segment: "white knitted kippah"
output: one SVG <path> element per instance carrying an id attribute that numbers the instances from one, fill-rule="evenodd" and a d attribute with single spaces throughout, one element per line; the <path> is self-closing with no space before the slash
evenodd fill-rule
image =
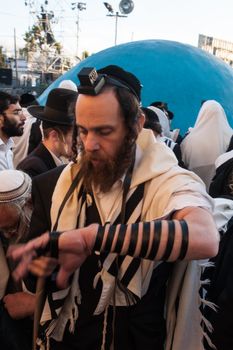
<path id="1" fill-rule="evenodd" d="M 70 90 L 77 91 L 77 85 L 71 80 L 63 80 L 63 82 L 62 80 L 58 86 L 60 88 L 66 89 Z"/>
<path id="2" fill-rule="evenodd" d="M 7 169 L 9 170 L 1 170 L 0 173 L 0 203 L 5 203 L 14 201 L 24 196 L 27 192 L 31 190 L 31 178 L 25 173 L 21 171 L 17 170 L 13 170 Z"/>

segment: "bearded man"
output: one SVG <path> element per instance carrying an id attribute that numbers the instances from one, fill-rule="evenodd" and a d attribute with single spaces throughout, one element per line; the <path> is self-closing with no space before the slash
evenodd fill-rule
<path id="1" fill-rule="evenodd" d="M 73 162 L 64 168 L 58 168 L 34 179 L 34 209 L 31 226 L 31 236 L 35 236 L 49 229 L 62 232 L 46 233 L 13 252 L 10 256 L 22 260 L 15 271 L 15 277 L 19 279 L 29 270 L 39 276 L 48 276 L 50 264 L 54 264 L 54 256 L 59 253 L 57 277 L 54 273 L 46 286 L 47 297 L 41 319 L 41 329 L 38 340 L 39 349 L 64 350 L 110 349 L 119 350 L 155 350 L 172 349 L 202 350 L 201 310 L 198 296 L 200 269 L 195 261 L 191 267 L 186 262 L 170 263 L 181 260 L 202 259 L 216 254 L 218 245 L 218 234 L 211 213 L 212 201 L 206 192 L 202 181 L 194 174 L 178 166 L 174 154 L 165 145 L 157 142 L 151 130 L 143 129 L 144 115 L 140 107 L 140 82 L 134 75 L 117 66 L 108 66 L 97 71 L 86 68 L 79 73 L 80 83 L 76 106 L 76 130 L 73 147 L 76 152 Z M 51 257 L 30 260 L 37 254 L 41 255 L 49 242 Z M 169 297 L 165 307 L 166 292 Z M 58 291 L 57 286 L 65 289 Z M 168 290 L 168 280 L 171 284 Z M 188 322 L 193 317 L 194 322 Z"/>
<path id="2" fill-rule="evenodd" d="M 14 147 L 14 143 L 11 137 L 16 136 L 22 136 L 24 129 L 24 125 L 26 118 L 23 113 L 22 109 L 19 103 L 19 99 L 17 96 L 13 96 L 0 90 L 0 170 L 9 169 L 14 169 L 13 160 L 13 155 L 12 148 Z"/>

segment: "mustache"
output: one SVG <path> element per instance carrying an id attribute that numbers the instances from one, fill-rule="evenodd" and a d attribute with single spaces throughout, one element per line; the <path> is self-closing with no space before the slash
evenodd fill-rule
<path id="1" fill-rule="evenodd" d="M 82 158 L 83 160 L 88 162 L 102 160 L 103 158 L 98 154 L 92 154 L 92 153 L 90 154 L 85 152 L 82 154 Z"/>

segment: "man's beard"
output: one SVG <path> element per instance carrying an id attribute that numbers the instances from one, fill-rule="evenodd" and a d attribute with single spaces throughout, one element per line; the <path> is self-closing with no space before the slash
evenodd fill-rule
<path id="1" fill-rule="evenodd" d="M 80 158 L 80 172 L 82 176 L 85 189 L 89 192 L 91 192 L 93 186 L 102 192 L 105 193 L 109 191 L 115 182 L 121 178 L 132 163 L 134 158 L 135 142 L 130 142 L 125 139 L 124 143 L 119 150 L 114 160 L 105 159 L 103 162 L 101 158 L 100 164 L 96 167 L 94 167 L 91 161 L 92 158 L 98 160 L 98 156 L 93 154 L 89 155 L 83 149 Z"/>
<path id="2" fill-rule="evenodd" d="M 6 117 L 4 117 L 4 124 L 2 128 L 2 131 L 9 137 L 18 136 L 22 136 L 23 134 L 24 129 L 23 127 L 24 123 L 21 123 L 17 125 L 15 121 L 11 121 Z"/>

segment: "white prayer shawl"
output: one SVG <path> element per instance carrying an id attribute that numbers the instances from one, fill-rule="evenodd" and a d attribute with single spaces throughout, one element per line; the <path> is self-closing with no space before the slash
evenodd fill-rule
<path id="1" fill-rule="evenodd" d="M 211 199 L 205 191 L 203 182 L 194 174 L 177 166 L 177 161 L 170 149 L 155 140 L 151 131 L 143 129 L 138 139 L 137 143 L 143 154 L 137 168 L 133 172 L 131 184 L 129 192 L 141 183 L 146 182 L 141 213 L 141 220 L 146 221 L 164 217 L 169 217 L 171 213 L 187 206 L 199 206 L 211 209 L 212 205 Z M 201 344 L 202 332 L 200 325 L 201 315 L 199 307 L 198 291 L 200 287 L 200 275 L 201 269 L 197 262 L 188 263 L 182 262 L 177 264 L 176 270 L 178 274 L 174 280 L 175 286 L 170 293 L 172 302 L 168 303 L 168 314 L 167 318 L 168 324 L 168 339 L 174 339 L 174 343 L 185 334 L 188 342 L 186 347 L 170 347 L 169 342 L 166 349 L 179 350 L 187 349 L 192 350 L 202 349 L 196 347 L 197 342 Z M 65 327 L 68 319 L 71 323 L 70 330 L 74 330 L 75 321 L 78 316 L 78 310 L 75 306 L 74 299 L 76 297 L 81 300 L 80 290 L 77 282 L 78 270 L 70 287 L 63 291 L 56 292 L 67 296 L 64 305 L 59 312 L 58 319 L 51 322 L 46 333 L 48 337 L 52 337 L 58 341 L 62 340 Z M 59 178 L 53 195 L 51 212 L 52 224 L 55 222 L 60 205 L 66 193 L 78 170 L 78 165 L 70 163 L 64 170 Z M 147 292 L 152 272 L 158 263 L 142 259 L 141 265 L 128 286 L 128 290 L 140 298 Z M 100 314 L 111 303 L 114 281 L 114 277 L 107 272 L 108 266 L 115 258 L 116 254 L 109 254 L 104 263 L 102 271 L 96 278 L 101 278 L 103 282 L 103 292 L 94 314 Z M 67 202 L 61 214 L 58 225 L 57 230 L 68 230 L 76 227 L 77 217 L 80 207 L 80 200 L 77 204 L 77 195 L 81 186 L 80 183 Z M 187 296 L 181 300 L 182 310 L 188 314 L 191 308 L 192 319 L 196 315 L 197 321 L 194 325 L 195 331 L 187 336 L 186 329 L 190 328 L 187 322 L 182 330 L 176 326 L 176 317 L 174 305 L 178 291 L 183 290 L 185 295 L 187 289 L 192 290 L 192 294 L 195 294 L 195 298 Z M 52 318 L 47 301 L 41 319 L 42 324 Z M 116 295 L 116 305 L 126 305 L 126 300 L 118 289 Z M 121 269 L 125 269 L 132 258 L 128 256 L 119 272 L 123 273 Z M 112 217 L 112 223 L 121 209 L 117 207 Z M 194 272 L 186 277 L 184 276 L 187 267 Z M 181 289 L 180 285 L 184 280 L 186 283 L 185 288 Z M 176 284 L 178 279 L 181 283 Z"/>
<path id="2" fill-rule="evenodd" d="M 233 214 L 233 200 L 231 199 L 226 198 L 222 197 L 216 197 L 218 198 L 214 198 L 214 202 L 215 206 L 214 205 L 214 210 L 213 214 L 216 225 L 217 225 L 218 231 L 222 231 L 224 233 L 226 232 L 228 223 L 231 218 L 232 218 Z"/>
<path id="3" fill-rule="evenodd" d="M 231 137 L 233 134 L 233 130 L 228 123 L 226 115 L 221 105 L 217 102 L 213 100 L 209 100 L 203 104 L 200 110 L 196 121 L 194 127 L 189 129 L 190 131 L 188 135 L 184 139 L 181 144 L 182 157 L 184 162 L 188 169 L 195 172 L 205 182 L 208 191 L 211 180 L 215 173 L 215 162 L 218 157 L 227 150 Z"/>

